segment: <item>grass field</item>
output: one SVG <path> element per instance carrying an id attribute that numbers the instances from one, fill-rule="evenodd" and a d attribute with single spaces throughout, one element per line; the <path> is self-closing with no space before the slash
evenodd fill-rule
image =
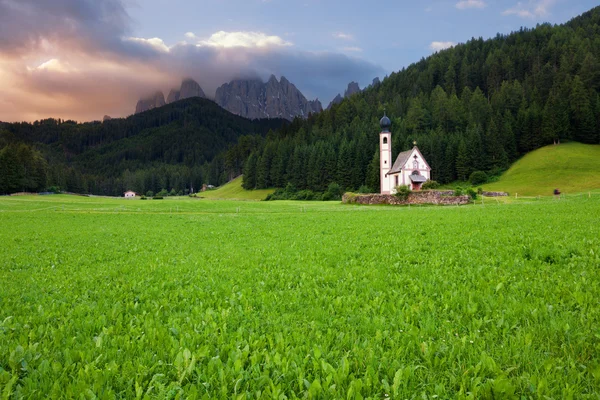
<path id="1" fill-rule="evenodd" d="M 271 193 L 276 189 L 260 189 L 249 191 L 242 189 L 242 178 L 241 176 L 216 189 L 199 193 L 198 196 L 209 199 L 218 199 L 241 200 L 263 200 Z"/>
<path id="2" fill-rule="evenodd" d="M 185 198 L 149 201 L 62 196 L 0 197 L 0 392 L 4 398 L 318 398 L 416 398 L 535 399 L 598 398 L 600 394 L 600 200 L 583 196 L 456 207 L 401 207 L 344 205 L 334 202 L 247 202 L 202 200 Z"/>
<path id="3" fill-rule="evenodd" d="M 550 145 L 529 153 L 519 160 L 505 173 L 501 177 L 499 181 L 482 186 L 485 190 L 500 191 L 509 191 L 512 195 L 516 193 L 527 196 L 551 196 L 555 188 L 559 188 L 564 193 L 578 193 L 596 189 L 600 189 L 600 145 L 586 145 L 579 143 L 564 143 L 556 146 Z"/>

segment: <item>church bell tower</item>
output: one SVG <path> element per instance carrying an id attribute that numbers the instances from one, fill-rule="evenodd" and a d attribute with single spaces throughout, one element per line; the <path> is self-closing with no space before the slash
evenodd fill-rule
<path id="1" fill-rule="evenodd" d="M 384 116 L 380 121 L 381 130 L 380 135 L 380 194 L 390 194 L 392 189 L 389 177 L 386 175 L 390 170 L 392 166 L 392 148 L 390 126 L 391 128 L 391 122 L 384 112 Z"/>

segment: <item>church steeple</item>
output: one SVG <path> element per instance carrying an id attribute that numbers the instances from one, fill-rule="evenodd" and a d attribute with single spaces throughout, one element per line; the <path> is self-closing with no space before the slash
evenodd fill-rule
<path id="1" fill-rule="evenodd" d="M 390 170 L 392 166 L 392 148 L 390 126 L 391 128 L 391 122 L 384 111 L 384 116 L 381 118 L 380 123 L 381 130 L 380 135 L 380 190 L 381 194 L 390 194 L 391 192 L 390 182 L 387 176 L 387 174 Z"/>

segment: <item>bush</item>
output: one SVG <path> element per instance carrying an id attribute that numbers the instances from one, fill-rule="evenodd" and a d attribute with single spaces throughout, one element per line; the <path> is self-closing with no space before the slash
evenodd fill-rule
<path id="1" fill-rule="evenodd" d="M 483 190 L 482 187 L 478 187 L 477 190 L 477 194 L 481 195 L 483 194 Z"/>
<path id="2" fill-rule="evenodd" d="M 476 200 L 477 198 L 477 193 L 474 189 L 470 188 L 468 189 L 467 190 L 467 194 L 472 198 L 470 199 Z"/>
<path id="3" fill-rule="evenodd" d="M 366 194 L 373 193 L 372 189 L 369 187 L 365 185 L 363 185 L 359 187 L 358 193 L 362 194 Z"/>
<path id="4" fill-rule="evenodd" d="M 323 200 L 341 200 L 342 194 L 342 190 L 339 184 L 338 184 L 334 182 L 329 185 L 327 190 L 324 194 L 323 196 Z"/>
<path id="5" fill-rule="evenodd" d="M 154 192 L 150 190 L 146 193 L 146 197 L 150 197 L 150 198 L 154 196 Z"/>
<path id="6" fill-rule="evenodd" d="M 429 190 L 436 189 L 440 186 L 438 182 L 433 180 L 429 180 L 425 182 L 421 187 L 422 190 Z"/>
<path id="7" fill-rule="evenodd" d="M 147 197 L 144 195 L 142 195 L 140 199 L 143 200 L 147 200 Z"/>
<path id="8" fill-rule="evenodd" d="M 469 180 L 472 185 L 479 185 L 488 182 L 489 177 L 488 176 L 485 172 L 481 171 L 475 171 L 469 176 Z"/>
<path id="9" fill-rule="evenodd" d="M 350 204 L 356 203 L 356 199 L 358 196 L 358 194 L 351 192 L 346 192 L 344 195 L 346 198 L 347 203 Z"/>
<path id="10" fill-rule="evenodd" d="M 177 194 L 177 193 L 174 188 L 169 192 L 169 196 L 176 196 Z"/>
<path id="11" fill-rule="evenodd" d="M 295 200 L 314 200 L 315 198 L 315 194 L 313 191 L 309 190 L 303 190 L 298 192 L 294 195 L 292 199 Z"/>
<path id="12" fill-rule="evenodd" d="M 163 198 L 163 196 L 157 195 L 156 195 L 151 198 L 154 200 L 162 200 Z"/>
<path id="13" fill-rule="evenodd" d="M 454 196 L 462 196 L 463 194 L 463 189 L 461 188 L 456 188 L 454 192 Z"/>
<path id="14" fill-rule="evenodd" d="M 396 190 L 395 196 L 401 199 L 402 200 L 406 200 L 411 192 L 410 188 L 406 185 L 400 185 L 395 188 Z"/>
<path id="15" fill-rule="evenodd" d="M 163 197 L 168 196 L 168 191 L 165 189 L 161 189 L 161 191 L 159 191 L 156 195 L 156 196 L 160 196 Z"/>

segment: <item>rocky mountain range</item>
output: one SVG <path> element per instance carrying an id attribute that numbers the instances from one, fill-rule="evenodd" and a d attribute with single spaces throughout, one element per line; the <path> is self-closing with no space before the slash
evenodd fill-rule
<path id="1" fill-rule="evenodd" d="M 232 113 L 251 119 L 262 118 L 282 118 L 291 120 L 298 116 L 305 118 L 311 113 L 316 113 L 322 111 L 322 105 L 318 100 L 310 101 L 290 82 L 283 75 L 279 81 L 272 74 L 266 84 L 259 80 L 235 80 L 218 88 L 215 97 L 215 102 Z"/>
<path id="2" fill-rule="evenodd" d="M 166 104 L 165 102 L 164 95 L 161 91 L 156 91 L 153 95 L 140 99 L 137 104 L 135 114 L 150 110 L 155 108 L 160 107 Z"/>
<path id="3" fill-rule="evenodd" d="M 281 118 L 292 120 L 297 116 L 305 118 L 311 113 L 316 113 L 322 111 L 322 104 L 317 100 L 309 100 L 290 82 L 283 75 L 279 81 L 273 74 L 266 83 L 258 79 L 238 79 L 224 84 L 217 89 L 214 100 L 219 105 L 232 113 L 249 119 L 266 118 Z M 192 97 L 207 97 L 198 83 L 190 78 L 183 80 L 179 90 L 172 89 L 169 93 L 165 102 L 163 93 L 159 91 L 148 97 L 139 100 L 136 107 L 136 114 L 180 100 Z"/>
<path id="4" fill-rule="evenodd" d="M 344 96 L 338 93 L 336 97 L 331 101 L 327 108 L 328 110 L 334 105 L 338 104 L 342 102 L 344 98 L 348 98 L 354 94 L 370 88 L 378 86 L 380 83 L 380 79 L 377 77 L 373 79 L 371 84 L 365 88 L 366 89 L 361 90 L 358 83 L 353 81 L 348 84 L 347 88 L 344 93 Z"/>

